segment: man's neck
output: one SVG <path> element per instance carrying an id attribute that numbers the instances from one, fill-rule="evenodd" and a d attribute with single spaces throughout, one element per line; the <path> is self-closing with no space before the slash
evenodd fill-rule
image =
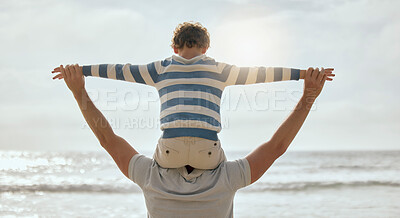
<path id="1" fill-rule="evenodd" d="M 185 167 L 189 175 L 194 169 L 194 168 L 189 165 L 186 165 Z"/>

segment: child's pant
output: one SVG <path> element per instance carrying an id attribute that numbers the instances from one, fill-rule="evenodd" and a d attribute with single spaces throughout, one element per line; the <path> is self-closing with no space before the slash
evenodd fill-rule
<path id="1" fill-rule="evenodd" d="M 226 157 L 219 140 L 212 140 L 196 137 L 187 137 L 165 138 L 160 137 L 153 157 L 160 166 L 164 168 L 177 168 L 182 167 L 186 165 L 190 165 L 194 168 L 201 169 L 215 169 L 221 162 L 226 161 Z"/>

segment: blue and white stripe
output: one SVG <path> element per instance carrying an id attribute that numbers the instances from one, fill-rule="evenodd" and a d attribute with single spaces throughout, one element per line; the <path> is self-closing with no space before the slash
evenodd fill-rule
<path id="1" fill-rule="evenodd" d="M 296 69 L 277 67 L 239 67 L 221 62 L 217 62 L 213 59 L 205 55 L 201 55 L 191 59 L 187 59 L 174 55 L 164 60 L 153 62 L 147 65 L 113 64 L 87 65 L 83 66 L 83 74 L 86 76 L 91 76 L 107 78 L 145 84 L 155 87 L 158 91 L 161 105 L 160 112 L 160 120 L 164 138 L 170 138 L 184 136 L 190 136 L 204 138 L 212 140 L 218 140 L 217 133 L 221 131 L 220 105 L 221 101 L 222 93 L 225 87 L 231 85 L 241 85 L 291 80 L 299 80 L 300 70 Z"/>

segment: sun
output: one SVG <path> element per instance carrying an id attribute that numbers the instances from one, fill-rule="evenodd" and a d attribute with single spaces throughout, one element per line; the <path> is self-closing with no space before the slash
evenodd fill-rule
<path id="1" fill-rule="evenodd" d="M 213 41 L 217 46 L 218 50 L 214 51 L 218 57 L 220 57 L 239 66 L 251 66 L 267 64 L 280 57 L 282 50 L 282 44 L 279 33 L 285 32 L 275 25 L 264 24 L 259 22 L 255 22 L 251 20 L 246 21 L 231 23 L 224 23 L 219 26 L 215 32 Z"/>

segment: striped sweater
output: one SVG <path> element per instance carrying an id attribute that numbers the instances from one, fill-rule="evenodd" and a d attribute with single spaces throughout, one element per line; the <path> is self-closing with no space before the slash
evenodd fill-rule
<path id="1" fill-rule="evenodd" d="M 225 63 L 217 62 L 213 59 L 203 54 L 190 59 L 186 59 L 182 57 L 174 55 L 164 60 L 158 61 L 143 65 L 121 64 L 109 64 L 87 65 L 83 65 L 83 72 L 84 76 L 90 76 L 107 78 L 145 84 L 155 87 L 158 91 L 161 105 L 160 114 L 160 128 L 163 132 L 162 138 L 170 138 L 184 136 L 198 137 L 213 140 L 218 140 L 217 134 L 221 131 L 220 105 L 222 93 L 225 87 L 231 85 L 240 85 L 291 80 L 299 80 L 300 74 L 300 70 L 296 69 L 277 67 L 239 67 Z"/>

